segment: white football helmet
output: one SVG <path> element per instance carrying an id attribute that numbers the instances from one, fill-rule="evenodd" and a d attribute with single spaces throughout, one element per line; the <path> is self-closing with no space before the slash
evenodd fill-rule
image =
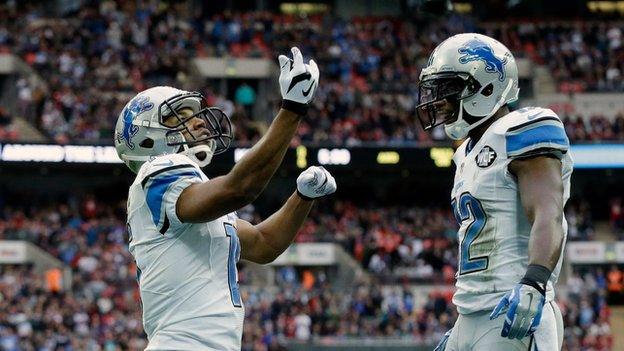
<path id="1" fill-rule="evenodd" d="M 137 172 L 143 163 L 159 155 L 175 153 L 181 153 L 186 155 L 202 167 L 209 164 L 213 155 L 221 153 L 228 148 L 232 139 L 231 122 L 224 112 L 215 107 L 207 107 L 203 96 L 197 92 L 190 92 L 166 86 L 158 86 L 146 90 L 138 94 L 128 102 L 120 114 L 116 123 L 114 139 L 116 149 L 119 156 L 133 172 Z M 197 136 L 197 132 L 191 133 L 190 122 L 197 117 L 204 122 L 206 131 L 200 132 L 201 136 Z M 191 108 L 194 113 L 190 116 L 182 116 L 177 112 L 182 108 Z M 177 124 L 170 126 L 165 126 L 164 121 L 173 116 L 177 117 Z M 190 136 L 189 141 L 184 135 L 184 131 Z"/>
<path id="2" fill-rule="evenodd" d="M 484 35 L 473 33 L 464 33 L 450 37 L 437 46 L 431 55 L 427 65 L 420 74 L 419 93 L 419 103 L 416 108 L 418 117 L 424 129 L 428 130 L 445 122 L 445 132 L 451 138 L 457 140 L 465 138 L 470 130 L 484 123 L 503 106 L 517 100 L 519 91 L 518 84 L 518 70 L 512 53 L 502 44 L 496 40 Z M 453 111 L 441 111 L 439 102 L 445 100 L 455 107 Z M 439 113 L 443 117 L 438 119 Z"/>

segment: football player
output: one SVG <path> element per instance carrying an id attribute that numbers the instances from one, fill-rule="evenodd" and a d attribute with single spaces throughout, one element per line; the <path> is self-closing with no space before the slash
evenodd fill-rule
<path id="1" fill-rule="evenodd" d="M 253 225 L 237 217 L 234 211 L 253 201 L 262 191 L 280 164 L 299 123 L 315 93 L 319 79 L 319 71 L 313 60 L 305 64 L 299 49 L 292 48 L 292 60 L 283 55 L 279 57 L 282 106 L 265 135 L 238 162 L 228 174 L 210 179 L 200 170 L 211 162 L 212 156 L 226 150 L 232 137 L 229 118 L 219 109 L 205 106 L 205 100 L 199 93 L 179 90 L 171 87 L 154 87 L 141 92 L 128 103 L 120 114 L 115 131 L 115 143 L 119 156 L 137 176 L 128 192 L 128 216 L 129 248 L 135 260 L 142 304 L 144 329 L 148 337 L 147 350 L 241 350 L 244 310 L 238 284 L 236 264 L 240 258 L 259 263 L 270 263 L 289 246 L 312 206 L 314 199 L 333 193 L 336 189 L 335 179 L 322 167 L 310 167 L 297 178 L 297 190 L 278 211 L 259 224 Z"/>
<path id="2" fill-rule="evenodd" d="M 569 154 L 569 142 L 560 118 L 550 109 L 530 107 L 512 111 L 508 105 L 518 99 L 518 72 L 514 57 L 503 44 L 487 36 L 471 33 L 454 35 L 443 42 L 434 50 L 420 76 L 417 113 L 425 131 L 442 124 L 449 138 L 464 141 L 452 157 L 456 167 L 451 203 L 460 227 L 458 234 L 459 252 L 456 291 L 452 300 L 460 314 L 455 324 L 435 350 L 538 350 L 561 350 L 563 327 L 561 314 L 554 300 L 554 286 L 559 275 L 567 230 L 563 209 L 569 195 L 572 160 Z"/>

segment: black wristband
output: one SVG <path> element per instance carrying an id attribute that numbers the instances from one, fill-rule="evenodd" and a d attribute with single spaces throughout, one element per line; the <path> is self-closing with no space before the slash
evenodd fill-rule
<path id="1" fill-rule="evenodd" d="M 305 116 L 307 113 L 309 105 L 300 103 L 290 100 L 282 100 L 281 104 L 281 108 L 292 112 L 300 116 Z"/>
<path id="2" fill-rule="evenodd" d="M 306 201 L 312 201 L 316 199 L 314 198 L 312 198 L 304 195 L 300 192 L 299 191 L 298 189 L 297 191 L 297 195 L 301 198 Z"/>
<path id="3" fill-rule="evenodd" d="M 541 265 L 531 264 L 527 268 L 525 275 L 520 282 L 522 284 L 528 285 L 533 287 L 545 296 L 546 289 L 548 280 L 549 280 L 551 273 L 549 269 Z"/>

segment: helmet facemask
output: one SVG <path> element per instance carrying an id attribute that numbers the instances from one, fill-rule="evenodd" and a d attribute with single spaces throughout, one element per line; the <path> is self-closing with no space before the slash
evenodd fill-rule
<path id="1" fill-rule="evenodd" d="M 450 124 L 462 118 L 464 114 L 463 107 L 463 100 L 472 96 L 478 92 L 481 88 L 480 84 L 471 76 L 465 73 L 445 72 L 447 73 L 434 74 L 424 78 L 419 84 L 419 103 L 416 107 L 417 116 L 424 130 L 429 130 L 441 124 Z"/>
<path id="2" fill-rule="evenodd" d="M 184 154 L 203 167 L 209 164 L 213 156 L 222 153 L 228 149 L 233 137 L 231 123 L 229 117 L 219 108 L 206 106 L 204 98 L 201 94 L 194 92 L 174 96 L 164 101 L 158 108 L 158 118 L 160 125 L 168 129 L 165 135 L 167 146 L 179 146 L 179 152 Z M 196 118 L 202 119 L 207 130 L 200 135 L 193 133 L 190 123 Z M 189 115 L 183 115 L 178 112 L 184 108 L 189 108 L 194 112 Z M 175 121 L 172 125 L 171 120 Z"/>

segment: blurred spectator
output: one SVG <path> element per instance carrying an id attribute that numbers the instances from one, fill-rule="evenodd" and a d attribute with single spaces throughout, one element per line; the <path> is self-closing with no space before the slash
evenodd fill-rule
<path id="1" fill-rule="evenodd" d="M 4 107 L 0 106 L 0 141 L 4 140 L 5 141 L 13 141 L 18 139 L 20 135 L 17 130 L 12 124 L 13 122 L 13 117 Z"/>
<path id="2" fill-rule="evenodd" d="M 568 240 L 573 241 L 581 241 L 592 240 L 594 235 L 594 228 L 588 201 L 579 201 L 572 199 L 566 204 L 565 217 L 568 223 Z"/>
<path id="3" fill-rule="evenodd" d="M 620 240 L 624 240 L 624 210 L 622 207 L 622 198 L 618 197 L 611 200 L 610 207 L 610 212 L 609 221 L 612 229 L 614 233 L 618 238 Z"/>
<path id="4" fill-rule="evenodd" d="M 254 118 L 253 117 L 252 109 L 256 101 L 256 94 L 253 88 L 249 84 L 245 83 L 237 88 L 235 92 L 235 99 L 236 103 L 243 106 L 248 117 Z"/>
<path id="5" fill-rule="evenodd" d="M 621 269 L 617 266 L 613 265 L 609 271 L 607 275 L 607 287 L 609 295 L 610 302 L 620 304 L 624 303 L 622 298 L 624 291 L 624 275 Z"/>

